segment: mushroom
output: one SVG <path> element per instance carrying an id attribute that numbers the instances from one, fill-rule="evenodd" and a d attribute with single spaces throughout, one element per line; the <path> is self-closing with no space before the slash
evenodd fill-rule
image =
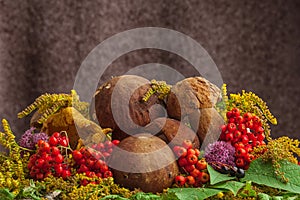
<path id="1" fill-rule="evenodd" d="M 182 122 L 179 121 L 174 119 L 166 118 L 157 118 L 145 127 L 145 131 L 157 136 L 164 140 L 172 148 L 177 145 L 181 147 L 183 140 L 188 140 L 192 141 L 194 149 L 195 148 L 199 148 L 200 144 L 199 145 L 199 140 L 197 134 L 190 128 Z"/>
<path id="2" fill-rule="evenodd" d="M 140 132 L 140 128 L 145 126 L 150 123 L 152 119 L 159 117 L 165 116 L 164 102 L 158 98 L 157 94 L 153 94 L 146 102 L 142 99 L 151 87 L 150 81 L 142 77 L 134 75 L 125 75 L 121 76 L 115 77 L 105 83 L 98 88 L 94 96 L 94 109 L 92 106 L 92 119 L 97 120 L 102 128 L 113 128 L 112 138 L 115 139 L 121 140 L 130 135 L 132 135 Z"/>
<path id="3" fill-rule="evenodd" d="M 116 183 L 122 186 L 134 190 L 132 189 L 138 188 L 145 192 L 161 192 L 165 189 L 170 187 L 179 171 L 175 156 L 170 148 L 164 141 L 157 137 L 147 133 L 143 133 L 130 136 L 121 141 L 117 148 L 115 148 L 111 155 L 109 162 L 109 165 L 112 169 L 114 179 Z"/>
<path id="4" fill-rule="evenodd" d="M 183 80 L 175 84 L 172 88 L 170 93 L 167 98 L 167 102 L 166 103 L 168 116 L 175 119 L 180 120 L 184 120 L 188 121 L 193 129 L 197 134 L 203 147 L 204 140 L 208 134 L 209 136 L 209 141 L 212 142 L 218 138 L 221 132 L 219 128 L 224 122 L 221 116 L 217 112 L 214 107 L 221 99 L 220 89 L 218 87 L 202 77 L 191 77 Z"/>

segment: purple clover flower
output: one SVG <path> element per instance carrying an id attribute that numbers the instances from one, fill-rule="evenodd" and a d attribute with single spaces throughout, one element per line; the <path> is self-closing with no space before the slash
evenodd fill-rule
<path id="1" fill-rule="evenodd" d="M 211 144 L 210 144 L 206 147 L 204 156 L 207 162 L 219 162 L 233 166 L 235 166 L 235 161 L 234 163 L 235 158 L 234 156 L 235 152 L 235 148 L 229 143 L 222 141 L 217 141 Z"/>
<path id="2" fill-rule="evenodd" d="M 32 127 L 26 131 L 25 132 L 21 137 L 18 143 L 19 143 L 20 146 L 26 148 L 30 149 L 34 149 L 35 145 L 35 143 L 33 141 L 33 133 L 36 128 L 34 127 Z"/>
<path id="3" fill-rule="evenodd" d="M 33 140 L 34 144 L 38 144 L 36 143 L 40 140 L 43 140 L 48 142 L 49 137 L 46 133 L 40 132 L 42 133 L 37 133 L 33 134 Z"/>
<path id="4" fill-rule="evenodd" d="M 43 133 L 34 133 L 35 127 L 32 127 L 26 131 L 25 132 L 21 137 L 18 143 L 19 143 L 20 146 L 29 149 L 35 149 L 35 146 L 39 140 L 49 141 L 48 140 L 49 136 L 47 134 Z"/>

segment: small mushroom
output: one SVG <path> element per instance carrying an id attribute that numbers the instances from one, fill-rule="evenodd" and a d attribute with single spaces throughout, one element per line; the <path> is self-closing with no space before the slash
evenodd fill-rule
<path id="1" fill-rule="evenodd" d="M 151 133 L 156 136 L 159 137 L 169 144 L 172 149 L 175 145 L 181 146 L 184 140 L 188 140 L 192 141 L 194 149 L 195 148 L 199 148 L 200 144 L 199 145 L 199 140 L 197 134 L 190 128 L 182 122 L 179 121 L 174 119 L 166 118 L 158 118 L 154 120 L 151 123 L 145 127 L 145 131 Z"/>

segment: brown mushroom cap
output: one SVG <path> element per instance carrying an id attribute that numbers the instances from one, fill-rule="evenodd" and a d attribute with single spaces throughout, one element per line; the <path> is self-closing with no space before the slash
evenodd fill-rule
<path id="1" fill-rule="evenodd" d="M 140 132 L 139 128 L 147 125 L 153 119 L 158 117 L 165 116 L 164 103 L 154 94 L 147 101 L 143 101 L 144 95 L 148 92 L 151 87 L 150 82 L 146 79 L 142 77 L 133 75 L 126 75 L 122 76 L 114 77 L 99 87 L 94 96 L 95 108 L 92 117 L 94 120 L 98 120 L 100 126 L 104 128 L 113 128 L 113 133 L 112 135 L 113 139 L 117 139 L 121 140 L 130 135 Z"/>
<path id="2" fill-rule="evenodd" d="M 219 114 L 214 108 L 215 104 L 222 99 L 221 98 L 220 89 L 216 86 L 205 79 L 201 77 L 191 77 L 183 80 L 175 84 L 172 88 L 170 93 L 167 98 L 167 110 L 169 117 L 174 118 L 178 120 L 184 120 L 188 121 L 191 125 L 192 129 L 196 132 L 203 147 L 205 147 L 209 143 L 213 142 L 217 140 L 220 134 L 220 126 L 224 123 L 223 119 Z"/>
<path id="3" fill-rule="evenodd" d="M 110 157 L 109 166 L 112 167 L 113 176 L 116 183 L 124 187 L 131 189 L 139 188 L 145 192 L 161 192 L 165 189 L 170 187 L 179 171 L 175 156 L 172 151 L 164 141 L 157 137 L 150 134 L 138 134 L 133 136 L 128 137 L 121 141 L 117 148 L 115 148 Z"/>
<path id="4" fill-rule="evenodd" d="M 202 77 L 191 77 L 183 80 L 175 84 L 172 88 L 170 93 L 167 98 L 167 112 L 170 117 L 175 119 L 180 120 L 191 113 L 198 109 L 206 108 L 210 108 L 214 106 L 220 99 L 220 89 L 209 81 Z"/>
<path id="5" fill-rule="evenodd" d="M 157 118 L 145 127 L 145 131 L 153 134 L 162 139 L 172 148 L 177 145 L 181 146 L 184 140 L 188 140 L 192 141 L 194 149 L 195 148 L 199 148 L 200 145 L 198 137 L 196 133 L 190 128 L 184 124 L 184 123 L 174 119 L 166 118 Z"/>
<path id="6" fill-rule="evenodd" d="M 203 108 L 205 109 L 201 109 L 197 110 L 189 115 L 189 121 L 192 127 L 192 129 L 196 131 L 200 141 L 201 141 L 201 148 L 204 150 L 207 145 L 214 142 L 218 140 L 221 133 L 221 126 L 225 123 L 223 117 L 217 112 L 215 108 Z"/>

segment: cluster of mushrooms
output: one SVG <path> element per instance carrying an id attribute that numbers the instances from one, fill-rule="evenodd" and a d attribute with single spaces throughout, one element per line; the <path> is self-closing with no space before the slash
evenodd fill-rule
<path id="1" fill-rule="evenodd" d="M 99 87 L 95 93 L 91 110 L 91 115 L 93 120 L 98 122 L 101 128 L 112 128 L 112 138 L 122 141 L 112 154 L 109 163 L 114 175 L 115 182 L 130 189 L 140 188 L 143 192 L 160 192 L 167 188 L 172 186 L 175 176 L 180 173 L 172 148 L 176 145 L 181 145 L 184 140 L 191 140 L 195 148 L 202 148 L 211 143 L 217 140 L 220 134 L 220 126 L 224 123 L 223 119 L 214 107 L 221 99 L 220 89 L 218 87 L 202 77 L 190 77 L 182 80 L 173 85 L 169 93 L 162 99 L 160 94 L 155 92 L 145 101 L 145 96 L 152 86 L 150 81 L 141 76 L 131 75 L 125 75 L 114 77 Z"/>

